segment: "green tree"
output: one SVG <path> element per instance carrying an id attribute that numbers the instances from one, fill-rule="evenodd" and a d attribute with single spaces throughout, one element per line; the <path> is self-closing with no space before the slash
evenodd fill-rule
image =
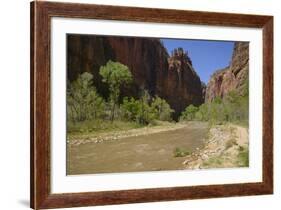
<path id="1" fill-rule="evenodd" d="M 240 93 L 239 93 L 235 90 L 231 91 L 222 99 L 221 97 L 217 97 L 212 101 L 208 103 L 203 104 L 200 106 L 198 111 L 195 115 L 196 119 L 206 121 L 210 121 L 211 123 L 234 122 L 248 122 L 249 102 L 247 90 L 247 86 L 245 84 L 245 90 L 244 90 Z"/>
<path id="2" fill-rule="evenodd" d="M 144 90 L 142 96 L 139 100 L 139 108 L 137 116 L 137 122 L 141 124 L 146 124 L 150 123 L 153 119 L 154 118 L 152 110 L 149 104 L 150 99 L 151 101 L 151 97 L 148 92 L 149 91 Z"/>
<path id="3" fill-rule="evenodd" d="M 103 113 L 104 108 L 105 104 L 103 98 L 99 96 L 93 84 L 93 75 L 87 72 L 79 75 L 77 79 L 71 83 L 68 81 L 67 96 L 67 113 L 70 120 L 74 121 L 81 121 L 99 118 Z"/>
<path id="4" fill-rule="evenodd" d="M 154 114 L 155 119 L 164 121 L 168 121 L 171 120 L 171 114 L 175 111 L 169 107 L 171 106 L 165 101 L 166 100 L 159 98 L 161 97 L 156 96 L 152 101 L 151 106 L 152 111 Z"/>
<path id="5" fill-rule="evenodd" d="M 229 121 L 229 117 L 228 108 L 224 100 L 220 97 L 216 97 L 212 102 L 208 104 L 209 110 L 208 108 L 209 116 L 209 121 L 212 123 L 219 123 L 219 124 L 226 121 Z"/>
<path id="6" fill-rule="evenodd" d="M 199 106 L 199 110 L 196 112 L 195 117 L 196 119 L 201 121 L 205 121 L 209 120 L 209 118 L 208 105 L 206 104 L 202 104 Z"/>
<path id="7" fill-rule="evenodd" d="M 238 91 L 233 91 L 229 92 L 225 99 L 225 103 L 227 108 L 227 111 L 229 118 L 230 121 L 243 121 L 248 120 L 248 113 L 249 107 L 248 109 L 249 104 L 248 99 L 248 94 L 242 95 L 240 95 L 236 92 Z"/>
<path id="8" fill-rule="evenodd" d="M 111 114 L 110 118 L 112 122 L 114 120 L 116 107 L 118 104 L 119 97 L 120 95 L 120 91 L 121 85 L 125 85 L 131 83 L 132 81 L 132 75 L 127 66 L 124 65 L 118 62 L 114 62 L 110 60 L 106 63 L 106 65 L 105 66 L 101 66 L 99 72 L 102 77 L 102 81 L 108 84 L 109 85 L 110 95 Z"/>
<path id="9" fill-rule="evenodd" d="M 123 99 L 123 103 L 121 104 L 121 108 L 122 118 L 126 120 L 132 121 L 136 121 L 137 119 L 138 114 L 140 109 L 140 101 L 135 99 L 131 97 L 131 98 L 126 97 Z"/>
<path id="10" fill-rule="evenodd" d="M 186 108 L 182 113 L 180 119 L 183 120 L 189 120 L 187 121 L 193 120 L 195 119 L 195 115 L 198 110 L 198 107 L 196 107 L 192 104 L 187 107 Z"/>

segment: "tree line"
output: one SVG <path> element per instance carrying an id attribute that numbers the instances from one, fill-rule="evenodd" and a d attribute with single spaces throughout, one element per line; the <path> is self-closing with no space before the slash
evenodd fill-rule
<path id="1" fill-rule="evenodd" d="M 94 75 L 88 72 L 85 72 L 79 75 L 76 80 L 67 84 L 67 113 L 68 121 L 73 123 L 100 120 L 111 122 L 120 121 L 134 122 L 140 125 L 147 125 L 156 121 L 171 121 L 174 111 L 166 101 L 158 96 L 152 97 L 147 90 L 143 90 L 137 98 L 133 97 L 126 97 L 120 98 L 121 87 L 128 85 L 133 81 L 132 75 L 128 67 L 118 62 L 114 62 L 110 60 L 105 65 L 100 67 L 99 73 L 102 78 L 102 82 L 107 84 L 109 92 L 109 97 L 105 98 L 100 95 L 93 83 Z M 235 90 L 229 92 L 224 98 L 217 97 L 210 102 L 205 103 L 198 106 L 191 105 L 187 106 L 180 116 L 179 121 L 193 121 L 191 120 L 207 121 L 212 123 L 233 122 L 248 122 L 249 101 L 248 96 L 248 84 L 246 84 L 242 94 Z"/>
<path id="2" fill-rule="evenodd" d="M 249 111 L 249 102 L 248 89 L 248 85 L 246 84 L 244 89 L 241 94 L 236 90 L 230 91 L 224 98 L 218 97 L 214 98 L 211 102 L 207 102 L 197 107 L 191 104 L 183 111 L 180 117 L 180 120 L 187 121 L 195 120 L 204 121 L 208 121 L 212 123 L 236 122 L 248 123 Z"/>
<path id="3" fill-rule="evenodd" d="M 79 75 L 75 81 L 71 82 L 68 81 L 67 94 L 67 114 L 68 120 L 74 123 L 77 122 L 91 121 L 100 119 L 112 122 L 116 120 L 132 121 L 145 126 L 155 120 L 167 121 L 171 121 L 171 116 L 174 111 L 165 100 L 157 96 L 151 97 L 147 90 L 143 90 L 139 98 L 129 97 L 123 97 L 120 101 L 120 96 L 121 86 L 127 85 L 132 82 L 132 75 L 127 66 L 124 65 L 118 62 L 114 62 L 110 60 L 105 65 L 100 67 L 99 73 L 102 78 L 102 82 L 107 83 L 109 90 L 109 98 L 104 98 L 98 94 L 97 90 L 93 83 L 94 75 L 88 72 L 85 72 Z"/>

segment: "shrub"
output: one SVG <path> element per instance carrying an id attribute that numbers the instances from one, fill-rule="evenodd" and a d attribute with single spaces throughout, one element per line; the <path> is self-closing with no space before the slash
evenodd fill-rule
<path id="1" fill-rule="evenodd" d="M 178 148 L 175 148 L 173 152 L 175 158 L 176 157 L 184 157 L 189 155 L 192 153 L 190 151 L 183 148 L 176 147 Z"/>
<path id="2" fill-rule="evenodd" d="M 79 75 L 77 79 L 72 83 L 68 82 L 67 95 L 67 114 L 68 120 L 72 120 L 74 122 L 79 121 L 90 120 L 98 118 L 104 114 L 105 103 L 102 97 L 100 97 L 93 85 L 93 75 L 87 72 L 83 73 L 84 74 Z"/>
<path id="3" fill-rule="evenodd" d="M 238 123 L 240 122 L 247 126 L 248 124 L 249 103 L 248 96 L 248 91 L 247 89 L 240 94 L 235 90 L 229 92 L 223 99 L 219 97 L 214 98 L 214 100 L 210 102 L 205 103 L 199 106 L 198 110 L 196 111 L 197 108 L 192 105 L 188 106 L 181 114 L 181 120 L 192 120 L 194 119 L 202 121 L 208 121 L 214 124 L 222 124 L 225 122 L 233 122 Z M 246 84 L 245 88 L 248 86 Z"/>
<path id="4" fill-rule="evenodd" d="M 121 115 L 124 120 L 132 121 L 136 121 L 137 119 L 138 114 L 140 109 L 140 101 L 133 99 L 135 98 L 130 98 L 126 97 L 123 99 L 123 103 L 121 105 Z"/>
<path id="5" fill-rule="evenodd" d="M 193 120 L 195 119 L 195 115 L 198 111 L 199 110 L 198 107 L 196 107 L 192 104 L 187 107 L 186 108 L 181 114 L 180 120 L 186 120 L 188 121 Z"/>
<path id="6" fill-rule="evenodd" d="M 166 100 L 159 98 L 161 97 L 155 96 L 157 97 L 153 98 L 151 105 L 151 108 L 154 115 L 154 119 L 159 120 L 166 121 L 170 121 L 171 119 L 171 114 L 175 111 L 169 107 L 171 106 L 165 101 Z"/>
<path id="7" fill-rule="evenodd" d="M 205 121 L 209 120 L 208 105 L 206 104 L 202 104 L 201 106 L 200 104 L 198 111 L 196 112 L 195 117 L 196 119 L 201 121 Z"/>
<path id="8" fill-rule="evenodd" d="M 215 156 L 213 157 L 212 157 L 203 162 L 202 166 L 203 165 L 205 167 L 212 168 L 210 167 L 214 168 L 217 167 L 221 167 L 223 163 L 223 161 L 221 157 L 222 156 Z"/>

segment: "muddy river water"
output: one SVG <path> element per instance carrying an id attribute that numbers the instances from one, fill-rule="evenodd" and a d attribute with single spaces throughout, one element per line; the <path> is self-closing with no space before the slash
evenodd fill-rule
<path id="1" fill-rule="evenodd" d="M 186 150 L 193 151 L 197 148 L 201 148 L 208 131 L 208 126 L 204 123 L 197 123 L 193 125 L 191 124 L 183 128 L 169 131 L 165 131 L 157 133 L 119 139 L 120 140 L 105 141 L 101 143 L 89 143 L 69 146 L 67 150 L 67 171 L 68 175 L 83 174 L 108 173 L 125 172 L 148 171 L 173 170 L 182 169 L 182 163 L 186 157 L 174 157 L 174 150 L 178 147 Z"/>

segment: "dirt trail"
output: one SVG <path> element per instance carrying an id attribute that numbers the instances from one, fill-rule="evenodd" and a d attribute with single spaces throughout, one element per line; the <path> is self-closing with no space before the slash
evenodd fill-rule
<path id="1" fill-rule="evenodd" d="M 248 133 L 248 129 L 245 128 L 241 126 L 237 126 L 236 124 L 236 127 L 237 131 L 236 129 L 237 142 L 239 145 L 244 146 L 248 145 L 249 134 Z"/>

